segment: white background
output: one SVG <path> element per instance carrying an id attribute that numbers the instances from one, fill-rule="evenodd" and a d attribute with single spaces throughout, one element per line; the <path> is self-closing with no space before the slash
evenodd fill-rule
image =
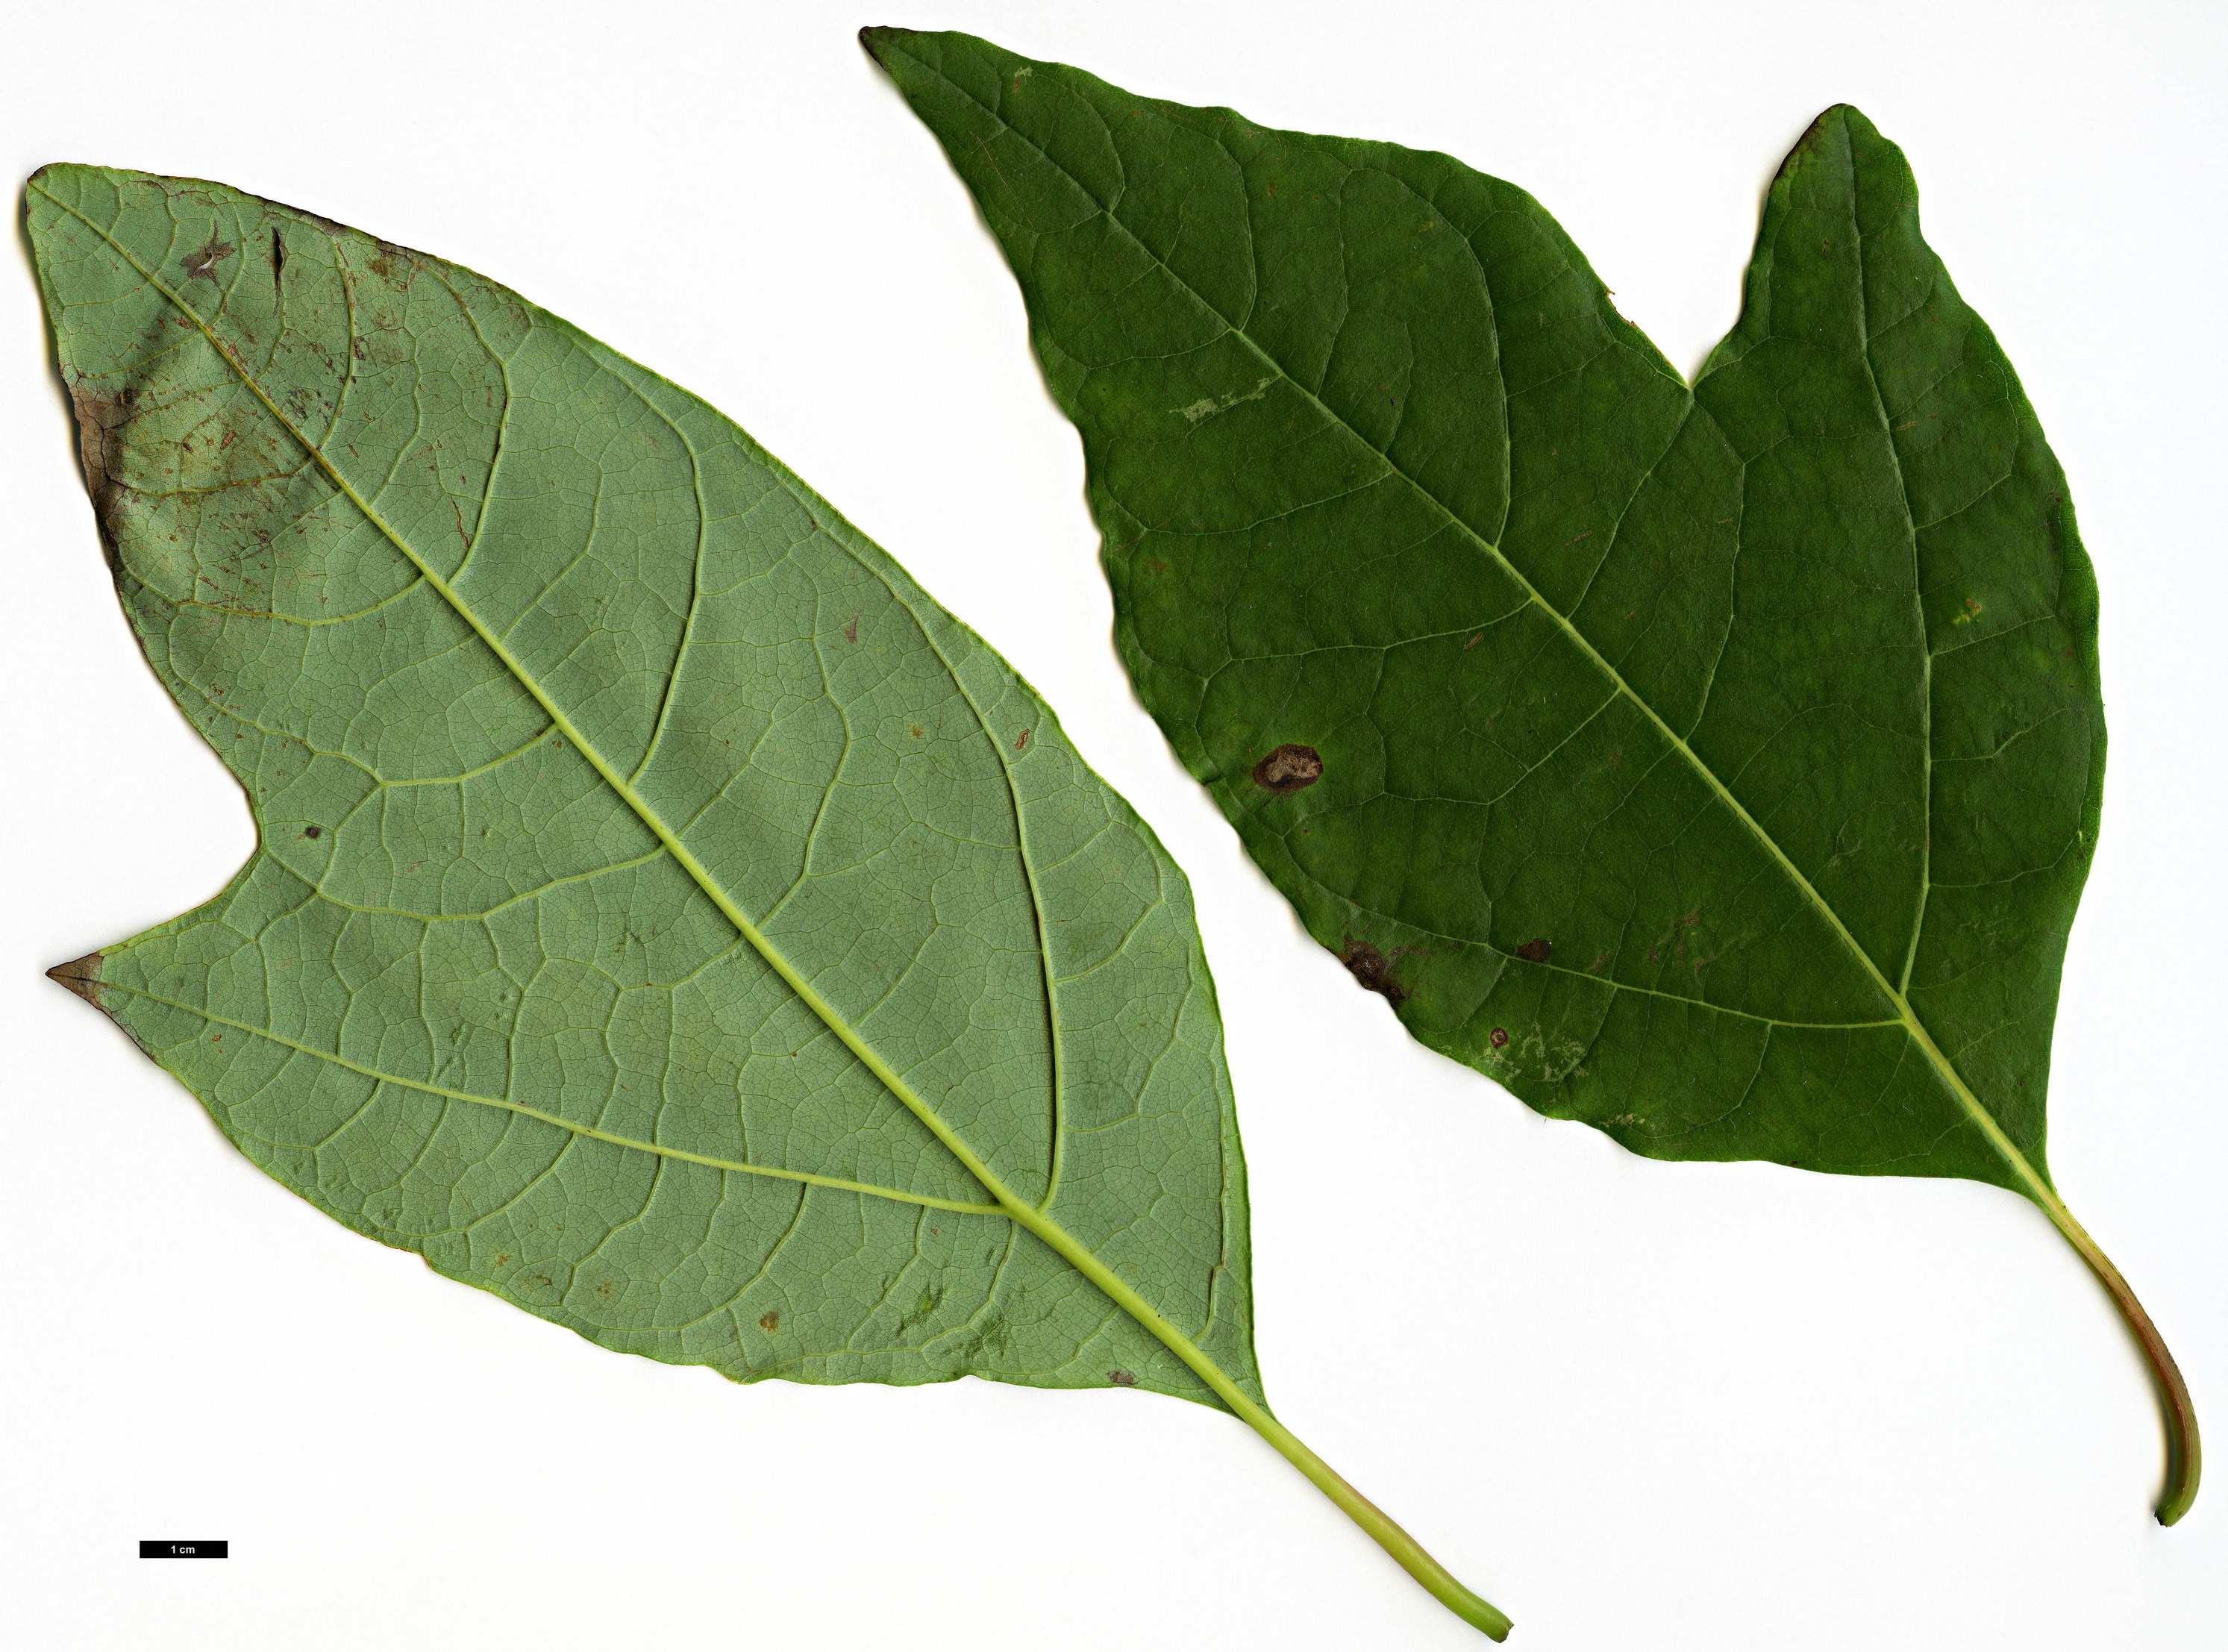
<path id="1" fill-rule="evenodd" d="M 1279 1414 L 1550 1652 L 1672 1649 L 2211 1649 L 2228 1645 L 2228 1469 L 2176 1530 L 2151 1521 L 2162 1446 L 2145 1374 L 2103 1295 L 2033 1207 L 1983 1186 L 1642 1162 L 1420 1048 L 1299 929 L 1132 699 L 1114 654 L 1076 437 L 1041 390 L 1015 285 L 934 144 L 853 41 L 861 22 L 964 28 L 1156 96 L 1237 106 L 1263 123 L 1439 147 L 1533 191 L 1675 363 L 1692 368 L 1732 318 L 1763 182 L 1821 107 L 1853 100 L 1911 157 L 1933 245 L 2008 349 L 2070 477 L 2101 582 L 2112 747 L 2103 842 L 2066 966 L 2050 1149 L 2061 1190 L 2148 1301 L 2220 1438 L 2228 1439 L 2228 1135 L 2218 1055 L 2227 919 L 2221 750 L 2227 31 L 2217 5 L 1343 3 L 851 0 L 843 5 L 10 4 L 0 140 L 9 178 L 63 158 L 218 178 L 477 267 L 707 396 L 781 455 L 1016 663 L 1190 872 L 1222 1002 L 1253 1177 L 1261 1363 Z M 206 900 L 253 847 L 244 800 L 144 669 L 106 579 L 19 240 L 0 269 L 0 983 L 6 1639 L 24 1649 L 1413 1648 L 1477 1644 L 1240 1425 L 1143 1393 L 756 1386 L 609 1354 L 342 1230 L 236 1156 L 186 1092 L 39 971 Z M 140 1536 L 228 1537 L 229 1563 L 156 1566 L 131 1559 Z"/>

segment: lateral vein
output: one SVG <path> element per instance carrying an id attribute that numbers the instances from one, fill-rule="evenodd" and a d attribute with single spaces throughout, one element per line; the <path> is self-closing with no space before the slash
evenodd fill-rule
<path id="1" fill-rule="evenodd" d="M 752 1175 L 867 1194 L 906 1204 L 964 1213 L 1006 1214 L 1001 1206 L 952 1200 L 814 1173 L 791 1170 L 719 1157 L 618 1135 L 522 1104 L 382 1072 L 267 1029 L 138 987 L 103 981 L 101 990 L 123 992 L 173 1008 L 210 1022 L 241 1031 L 382 1084 L 410 1089 L 450 1100 L 471 1103 L 507 1111 L 554 1126 L 578 1136 L 664 1158 L 687 1162 L 724 1171 Z"/>

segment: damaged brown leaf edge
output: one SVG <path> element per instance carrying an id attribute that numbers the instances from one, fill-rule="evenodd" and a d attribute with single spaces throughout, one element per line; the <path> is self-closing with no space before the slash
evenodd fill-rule
<path id="1" fill-rule="evenodd" d="M 113 396 L 102 394 L 80 384 L 67 387 L 78 433 L 78 455 L 87 491 L 93 503 L 99 541 L 112 572 L 118 567 L 112 527 L 120 492 L 112 462 L 112 432 L 131 419 L 138 392 L 128 386 Z M 99 955 L 93 955 L 83 963 L 99 964 Z M 75 969 L 75 963 L 57 969 Z M 63 977 L 57 972 L 48 972 L 58 980 Z"/>
<path id="2" fill-rule="evenodd" d="M 101 952 L 94 952 L 77 959 L 54 966 L 45 972 L 47 977 L 67 988 L 99 1008 L 105 1008 L 99 971 L 104 956 Z"/>
<path id="3" fill-rule="evenodd" d="M 1405 1001 L 1410 994 L 1391 974 L 1393 959 L 1413 949 L 1396 948 L 1392 959 L 1371 943 L 1356 941 L 1349 935 L 1346 938 L 1336 957 L 1363 989 L 1381 995 L 1396 1008 Z"/>

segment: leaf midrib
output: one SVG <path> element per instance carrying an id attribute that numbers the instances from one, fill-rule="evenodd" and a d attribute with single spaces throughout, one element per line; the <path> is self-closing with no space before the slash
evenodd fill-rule
<path id="1" fill-rule="evenodd" d="M 1139 252 L 1331 423 L 1342 430 L 1493 560 L 1644 716 L 1754 837 L 1826 922 L 1897 1014 L 1895 1017 L 1994 1150 L 2006 1161 L 2028 1194 L 2053 1213 L 2058 1203 L 2046 1180 L 2011 1139 L 1941 1050 L 1905 996 L 1885 976 L 1817 889 L 1711 768 L 1559 609 L 1550 603 L 1509 558 L 1386 452 L 1360 432 L 1153 250 L 1075 174 L 970 91 L 916 55 L 911 60 L 942 80 L 1060 174 Z M 1692 406 L 1694 391 L 1681 381 Z M 1361 170 L 1343 159 L 1349 170 Z"/>
<path id="2" fill-rule="evenodd" d="M 1165 1346 L 1228 1407 L 1290 1457 L 1290 1446 L 1303 1451 L 1263 1404 L 1246 1393 L 1219 1363 L 1047 1211 L 1020 1197 L 813 987 L 747 917 L 653 807 L 626 782 L 458 593 L 355 488 L 318 444 L 310 439 L 199 313 L 105 228 L 34 180 L 26 185 L 93 232 L 195 327 L 244 385 L 370 523 L 412 564 L 552 720 L 553 723 L 656 836 L 737 931 L 840 1041 L 986 1189 L 1001 1213 L 1034 1234 Z"/>

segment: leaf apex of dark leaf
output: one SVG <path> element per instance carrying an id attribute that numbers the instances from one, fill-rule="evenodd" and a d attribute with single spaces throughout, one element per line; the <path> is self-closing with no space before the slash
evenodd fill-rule
<path id="1" fill-rule="evenodd" d="M 1838 127 L 1852 150 L 1880 145 L 1893 148 L 1864 112 L 1852 103 L 1838 102 L 1821 112 L 1787 153 L 1777 176 L 1784 178 L 1803 157 L 1815 151 L 1822 138 Z"/>
<path id="2" fill-rule="evenodd" d="M 898 38 L 919 32 L 894 26 L 865 26 L 859 30 L 858 38 L 862 48 L 879 66 L 887 67 L 883 50 L 884 45 Z"/>

